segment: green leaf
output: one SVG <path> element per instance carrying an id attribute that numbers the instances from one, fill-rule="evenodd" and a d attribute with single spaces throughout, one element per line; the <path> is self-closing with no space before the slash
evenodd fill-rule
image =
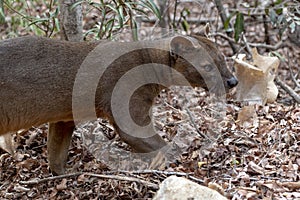
<path id="1" fill-rule="evenodd" d="M 122 28 L 124 24 L 125 19 L 126 20 L 123 14 L 123 7 L 121 6 L 119 6 L 118 11 L 118 16 L 120 28 Z"/>
<path id="2" fill-rule="evenodd" d="M 3 5 L 3 0 L 0 0 L 0 24 L 4 24 L 5 22 L 5 17 Z"/>
<path id="3" fill-rule="evenodd" d="M 148 0 L 149 5 L 152 5 L 148 8 L 151 8 L 152 11 L 156 16 L 159 20 L 161 20 L 161 16 L 162 17 L 159 9 L 155 3 L 151 0 Z"/>
<path id="4" fill-rule="evenodd" d="M 278 31 L 279 34 L 280 40 L 282 36 L 285 31 L 288 27 L 288 24 L 282 24 L 284 25 L 280 28 L 279 29 L 279 33 Z"/>
<path id="5" fill-rule="evenodd" d="M 284 15 L 280 15 L 279 17 L 278 15 L 277 23 L 280 24 L 281 24 L 281 23 L 286 21 L 286 19 Z"/>
<path id="6" fill-rule="evenodd" d="M 236 16 L 236 18 L 234 26 L 234 30 L 235 30 L 234 34 L 234 38 L 236 42 L 237 42 L 240 36 L 240 35 L 244 30 L 244 19 L 243 14 L 238 12 Z"/>
<path id="7" fill-rule="evenodd" d="M 118 9 L 117 9 L 112 5 L 109 4 L 105 5 L 107 7 L 111 10 L 115 12 L 117 15 L 118 13 Z"/>
<path id="8" fill-rule="evenodd" d="M 289 26 L 290 30 L 291 28 L 291 33 L 293 33 L 295 31 L 296 27 L 296 23 L 294 22 L 292 22 Z"/>
<path id="9" fill-rule="evenodd" d="M 28 24 L 28 27 L 34 24 L 36 24 L 49 21 L 49 19 L 47 18 L 39 18 L 35 20 Z"/>
<path id="10" fill-rule="evenodd" d="M 276 0 L 275 3 L 275 5 L 278 5 L 282 3 L 282 0 Z"/>
<path id="11" fill-rule="evenodd" d="M 230 20 L 231 20 L 233 16 L 234 16 L 239 12 L 234 12 L 230 14 L 229 17 L 227 17 L 226 21 L 224 23 L 224 27 L 225 31 L 228 31 L 230 28 Z"/>
<path id="12" fill-rule="evenodd" d="M 60 23 L 58 18 L 54 18 L 55 26 L 56 29 L 59 33 L 60 31 Z"/>
<path id="13" fill-rule="evenodd" d="M 111 29 L 112 26 L 114 22 L 114 19 L 110 19 L 110 21 L 109 19 L 105 25 L 105 29 L 106 31 Z"/>
<path id="14" fill-rule="evenodd" d="M 89 5 L 91 5 L 93 7 L 102 10 L 100 9 L 104 9 L 104 7 L 106 4 L 105 3 L 101 1 L 101 3 L 99 3 L 91 1 L 90 3 L 89 1 Z"/>
<path id="15" fill-rule="evenodd" d="M 122 6 L 123 8 L 123 9 L 127 10 L 132 11 L 133 7 L 132 7 L 131 3 L 127 2 L 123 2 Z"/>
<path id="16" fill-rule="evenodd" d="M 85 2 L 85 0 L 80 0 L 82 1 L 78 1 L 71 5 L 70 10 L 74 10 L 77 6 L 83 4 L 81 3 Z"/>
<path id="17" fill-rule="evenodd" d="M 132 24 L 131 28 L 132 30 L 132 37 L 134 41 L 138 41 L 138 35 L 137 22 L 134 20 L 132 20 Z"/>
<path id="18" fill-rule="evenodd" d="M 142 0 L 144 1 L 139 1 L 139 3 L 138 4 L 145 8 L 149 9 L 152 13 L 156 15 L 156 16 L 160 21 L 161 17 L 161 14 L 159 9 L 156 5 L 152 0 Z"/>
<path id="19" fill-rule="evenodd" d="M 265 10 L 265 14 L 269 16 L 269 13 L 270 11 L 267 7 Z"/>
<path id="20" fill-rule="evenodd" d="M 296 16 L 294 16 L 294 20 L 296 21 L 300 21 L 300 17 Z"/>
<path id="21" fill-rule="evenodd" d="M 281 15 L 283 13 L 283 9 L 281 8 L 277 9 L 275 10 L 277 11 L 275 11 L 277 15 Z"/>
<path id="22" fill-rule="evenodd" d="M 184 30 L 185 31 L 187 32 L 188 31 L 190 26 L 189 25 L 187 21 L 185 20 L 184 19 L 181 23 Z"/>
<path id="23" fill-rule="evenodd" d="M 148 18 L 148 13 L 145 11 L 141 9 L 137 8 L 134 8 L 132 9 L 144 15 Z"/>
<path id="24" fill-rule="evenodd" d="M 96 27 L 88 30 L 84 33 L 84 37 L 87 37 L 85 36 L 92 34 L 96 34 L 94 33 L 98 31 L 98 28 Z"/>
<path id="25" fill-rule="evenodd" d="M 273 24 L 276 24 L 277 20 L 277 15 L 275 11 L 273 10 L 275 9 L 270 9 L 269 14 L 270 19 Z"/>
<path id="26" fill-rule="evenodd" d="M 286 58 L 284 57 L 285 56 L 276 51 L 273 51 L 269 53 L 269 56 L 276 57 L 277 57 L 281 60 L 279 61 L 286 62 Z"/>

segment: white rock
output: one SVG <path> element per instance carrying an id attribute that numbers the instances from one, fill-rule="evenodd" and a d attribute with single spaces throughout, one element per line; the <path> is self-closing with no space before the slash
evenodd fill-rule
<path id="1" fill-rule="evenodd" d="M 223 196 L 219 193 L 216 191 L 204 186 L 202 186 L 185 178 L 175 176 L 171 176 L 167 178 L 160 184 L 160 188 L 158 191 L 153 200 L 207 200 L 226 200 L 227 198 Z"/>

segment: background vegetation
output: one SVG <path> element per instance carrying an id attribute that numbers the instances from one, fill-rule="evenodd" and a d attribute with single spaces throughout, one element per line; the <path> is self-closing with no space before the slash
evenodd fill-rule
<path id="1" fill-rule="evenodd" d="M 233 70 L 233 56 L 240 53 L 245 53 L 251 58 L 250 48 L 257 47 L 260 54 L 278 56 L 281 60 L 276 83 L 280 90 L 276 102 L 255 108 L 256 116 L 248 127 L 241 126 L 238 121 L 238 112 L 242 109 L 242 105 L 234 100 L 234 89 L 228 96 L 227 111 L 220 135 L 216 141 L 207 141 L 204 137 L 189 138 L 187 149 L 184 153 L 166 168 L 159 171 L 137 172 L 111 172 L 105 165 L 94 158 L 82 144 L 81 138 L 75 134 L 69 153 L 68 170 L 76 173 L 61 177 L 52 177 L 47 165 L 46 146 L 47 131 L 46 126 L 36 127 L 14 138 L 18 149 L 13 157 L 1 150 L 0 161 L 0 199 L 32 198 L 41 199 L 119 199 L 152 198 L 157 190 L 138 182 L 132 181 L 121 181 L 115 178 L 105 179 L 96 176 L 100 174 L 125 176 L 131 178 L 137 178 L 157 185 L 168 176 L 173 174 L 190 178 L 206 187 L 212 183 L 218 185 L 222 193 L 231 199 L 300 199 L 300 172 L 300 111 L 299 107 L 300 79 L 300 3 L 296 0 L 241 0 L 237 1 L 225 0 L 116 0 L 81 0 L 72 6 L 83 5 L 83 15 L 84 39 L 89 40 L 109 38 L 127 29 L 160 27 L 186 34 L 198 32 L 204 24 L 209 23 L 211 28 L 209 36 L 224 54 L 229 67 Z M 163 92 L 157 102 L 154 114 L 159 132 L 167 135 L 197 133 L 208 134 L 209 120 L 202 115 L 209 106 L 205 101 L 207 93 L 199 88 L 195 89 L 175 88 Z M 59 6 L 57 0 L 0 0 L 0 40 L 27 35 L 36 35 L 54 38 L 59 38 Z M 104 120 L 93 124 L 89 124 L 77 131 L 82 131 L 91 129 L 107 135 L 113 135 L 113 131 Z M 33 179 L 40 180 L 31 185 L 21 183 Z M 120 148 L 127 146 L 116 137 Z M 137 40 L 137 31 L 133 36 Z"/>

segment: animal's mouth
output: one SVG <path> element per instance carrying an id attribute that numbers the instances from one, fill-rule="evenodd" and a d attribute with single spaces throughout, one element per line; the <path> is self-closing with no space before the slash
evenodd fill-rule
<path id="1" fill-rule="evenodd" d="M 229 93 L 230 89 L 234 88 L 238 83 L 238 81 L 235 77 L 231 77 L 233 78 L 227 79 L 224 81 L 223 82 L 224 87 L 220 86 L 222 85 L 216 84 L 209 88 L 208 88 L 206 84 L 203 88 L 207 91 L 217 94 L 225 93 L 221 91 L 224 90 L 224 88 L 226 93 Z"/>

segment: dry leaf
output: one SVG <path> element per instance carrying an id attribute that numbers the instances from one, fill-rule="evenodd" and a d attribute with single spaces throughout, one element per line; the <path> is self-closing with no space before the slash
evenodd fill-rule
<path id="1" fill-rule="evenodd" d="M 296 182 L 285 182 L 281 183 L 282 186 L 290 188 L 295 190 L 299 190 L 300 188 L 300 181 Z"/>
<path id="2" fill-rule="evenodd" d="M 67 179 L 64 178 L 64 180 L 63 178 L 60 184 L 56 186 L 56 188 L 58 191 L 65 190 L 67 187 Z"/>
<path id="3" fill-rule="evenodd" d="M 258 119 L 255 108 L 253 105 L 249 105 L 251 106 L 246 106 L 242 108 L 239 112 L 238 117 L 238 121 L 239 125 L 245 128 L 252 127 L 257 127 L 258 125 Z"/>
<path id="4" fill-rule="evenodd" d="M 0 136 L 0 148 L 9 153 L 12 155 L 14 155 L 15 149 L 16 149 L 14 144 L 12 134 L 7 134 Z"/>
<path id="5" fill-rule="evenodd" d="M 252 161 L 250 163 L 249 161 L 248 167 L 248 171 L 249 171 L 253 170 L 252 171 L 257 173 L 260 174 L 266 175 L 267 174 L 273 174 L 277 172 L 274 170 L 267 170 L 259 166 Z"/>

